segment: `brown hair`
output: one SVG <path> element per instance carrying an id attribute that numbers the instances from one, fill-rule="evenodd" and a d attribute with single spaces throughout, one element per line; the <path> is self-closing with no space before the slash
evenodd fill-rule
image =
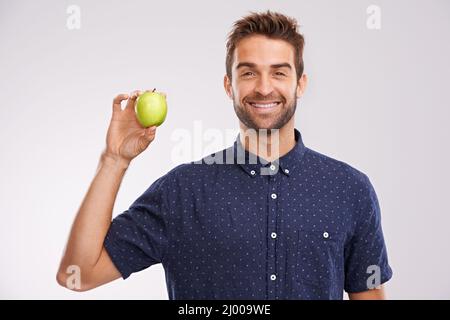
<path id="1" fill-rule="evenodd" d="M 248 36 L 256 34 L 263 35 L 269 38 L 285 40 L 292 45 L 295 51 L 295 65 L 297 76 L 297 81 L 302 76 L 304 67 L 303 60 L 304 36 L 297 32 L 298 25 L 296 19 L 291 17 L 286 16 L 280 13 L 268 11 L 267 12 L 259 13 L 253 12 L 237 21 L 233 24 L 233 28 L 228 35 L 226 47 L 227 48 L 226 61 L 226 70 L 227 76 L 231 79 L 231 73 L 234 51 L 239 41 Z"/>

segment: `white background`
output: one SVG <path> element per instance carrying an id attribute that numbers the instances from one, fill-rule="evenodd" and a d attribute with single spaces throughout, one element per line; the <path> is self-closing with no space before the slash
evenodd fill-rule
<path id="1" fill-rule="evenodd" d="M 238 121 L 223 88 L 223 76 L 225 72 L 225 40 L 233 22 L 251 11 L 274 10 L 297 18 L 306 40 L 304 59 L 310 85 L 296 110 L 296 127 L 301 131 L 306 146 L 348 163 L 367 174 L 375 186 L 381 206 L 384 232 L 394 276 L 387 286 L 388 297 L 394 299 L 450 299 L 449 216 L 449 113 L 450 2 L 445 0 L 417 1 L 170 1 L 10 1 L 0 0 L 0 170 L 0 298 L 119 299 L 167 299 L 163 269 L 160 264 L 87 293 L 74 293 L 58 286 L 55 276 L 73 218 L 94 175 L 104 143 L 111 114 L 111 101 L 116 94 L 133 90 L 156 88 L 167 93 L 169 110 L 166 122 L 157 130 L 157 137 L 148 150 L 135 159 L 125 176 L 114 209 L 114 215 L 121 213 L 156 179 L 176 165 L 171 153 L 177 143 L 171 136 L 178 129 L 193 131 L 195 121 L 200 121 L 204 129 L 238 130 Z M 67 7 L 74 4 L 81 8 L 81 30 L 70 30 L 66 27 Z M 368 30 L 366 8 L 373 3 L 381 8 L 381 30 Z"/>

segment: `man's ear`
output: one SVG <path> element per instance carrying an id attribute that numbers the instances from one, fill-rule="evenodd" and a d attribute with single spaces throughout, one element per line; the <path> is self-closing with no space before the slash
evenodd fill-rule
<path id="1" fill-rule="evenodd" d="M 304 93 L 306 89 L 308 82 L 308 78 L 306 74 L 304 72 L 301 77 L 298 81 L 297 85 L 297 89 L 296 94 L 297 92 L 297 98 L 301 97 Z"/>
<path id="2" fill-rule="evenodd" d="M 225 73 L 224 80 L 224 86 L 226 93 L 230 99 L 233 99 L 233 94 L 232 90 L 231 81 L 227 75 Z"/>

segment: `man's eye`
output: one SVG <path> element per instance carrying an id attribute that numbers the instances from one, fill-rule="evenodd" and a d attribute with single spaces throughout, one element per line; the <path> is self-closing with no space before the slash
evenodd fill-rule
<path id="1" fill-rule="evenodd" d="M 247 72 L 243 74 L 241 75 L 243 76 L 249 76 L 253 74 L 253 72 Z M 286 77 L 286 75 L 284 73 L 280 72 L 276 72 L 276 75 Z"/>

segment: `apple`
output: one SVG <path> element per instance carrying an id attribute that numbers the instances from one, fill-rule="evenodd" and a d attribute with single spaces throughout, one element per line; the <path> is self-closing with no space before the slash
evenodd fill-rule
<path id="1" fill-rule="evenodd" d="M 137 97 L 135 110 L 138 122 L 144 127 L 159 126 L 164 122 L 167 114 L 167 104 L 165 95 L 161 93 L 155 92 L 155 88 L 153 91 L 147 91 Z"/>

